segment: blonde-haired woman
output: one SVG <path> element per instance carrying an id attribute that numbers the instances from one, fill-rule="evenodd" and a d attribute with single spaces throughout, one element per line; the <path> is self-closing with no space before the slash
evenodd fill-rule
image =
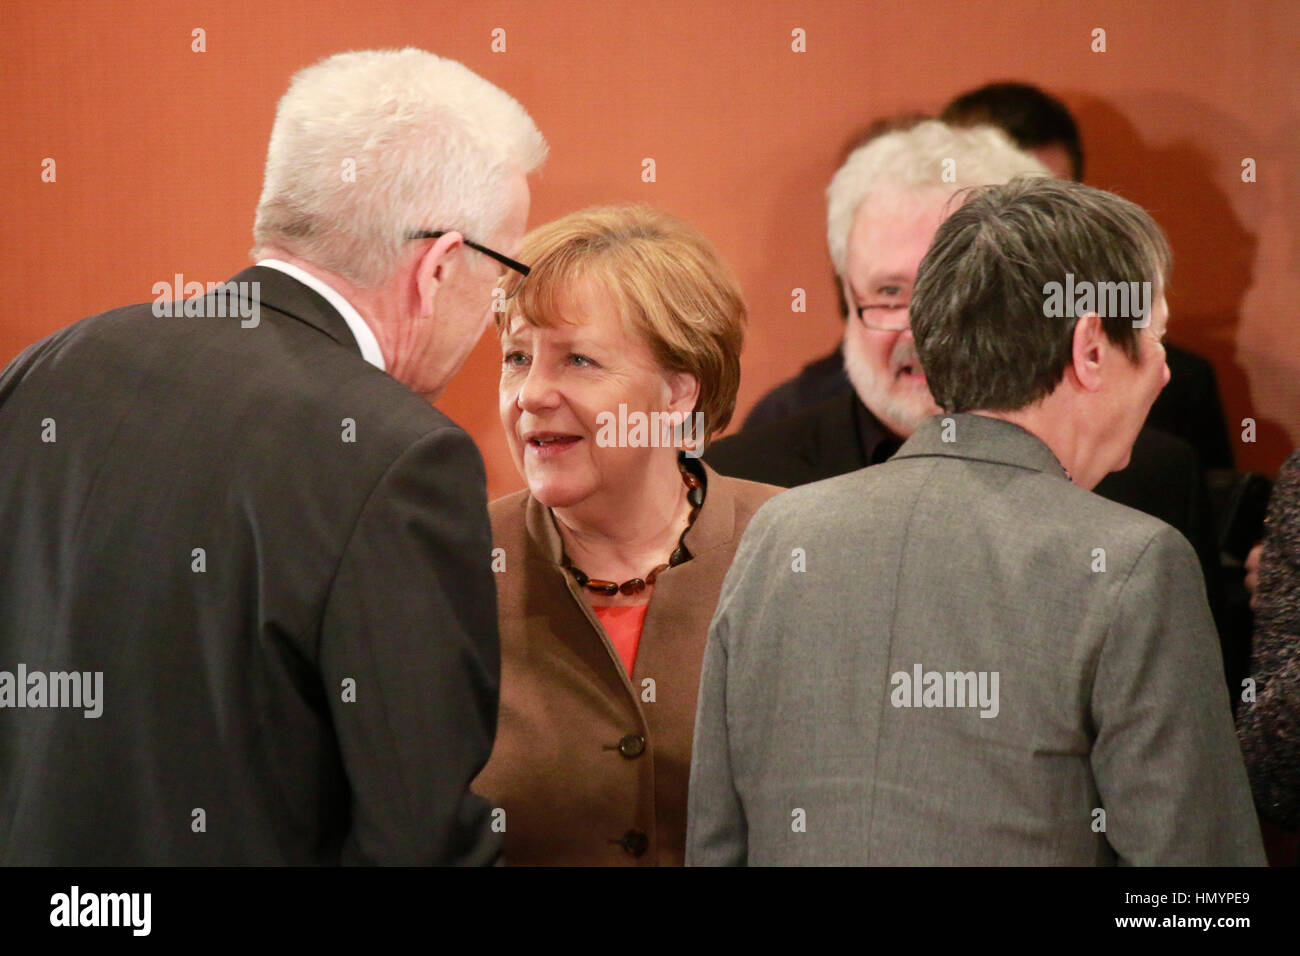
<path id="1" fill-rule="evenodd" d="M 720 476 L 698 458 L 710 436 L 726 426 L 735 408 L 745 310 L 738 284 L 711 245 L 688 224 L 646 207 L 604 207 L 578 212 L 537 229 L 526 238 L 519 257 L 532 265 L 528 279 L 507 280 L 505 309 L 497 315 L 503 355 L 499 407 L 511 451 L 528 488 L 491 503 L 494 546 L 504 550 L 504 570 L 497 575 L 502 658 L 501 705 L 495 750 L 474 786 L 504 812 L 507 864 L 680 865 L 684 857 L 687 791 L 699 674 L 708 626 L 740 536 L 756 508 L 780 489 Z"/>

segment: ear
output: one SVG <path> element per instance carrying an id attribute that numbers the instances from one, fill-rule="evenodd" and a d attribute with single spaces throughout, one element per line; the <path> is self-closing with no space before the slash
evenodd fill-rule
<path id="1" fill-rule="evenodd" d="M 1103 359 L 1106 355 L 1109 342 L 1105 335 L 1101 320 L 1096 312 L 1087 312 L 1076 322 L 1073 333 L 1071 361 L 1067 371 L 1071 372 L 1080 387 L 1088 391 L 1098 391 L 1102 383 L 1101 371 Z"/>
<path id="2" fill-rule="evenodd" d="M 434 301 L 442 284 L 445 280 L 449 257 L 463 245 L 463 236 L 458 232 L 453 231 L 445 234 L 433 242 L 416 262 L 414 273 L 414 293 L 419 299 L 419 315 L 426 316 L 432 314 Z"/>
<path id="3" fill-rule="evenodd" d="M 667 380 L 670 392 L 668 411 L 679 412 L 684 415 L 691 413 L 695 408 L 700 392 L 699 381 L 694 375 L 683 372 L 669 373 Z"/>
<path id="4" fill-rule="evenodd" d="M 851 324 L 848 320 L 856 318 L 855 296 L 849 281 L 846 277 L 837 276 L 837 280 L 839 284 L 840 295 L 844 308 L 844 312 L 842 317 L 845 321 L 846 329 Z"/>

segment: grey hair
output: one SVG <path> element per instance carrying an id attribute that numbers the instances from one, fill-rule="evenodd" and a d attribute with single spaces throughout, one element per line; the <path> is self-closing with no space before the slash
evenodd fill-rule
<path id="1" fill-rule="evenodd" d="M 1018 149 L 1002 131 L 989 127 L 958 129 L 934 120 L 926 120 L 908 128 L 878 136 L 852 152 L 833 177 L 827 191 L 827 236 L 830 255 L 837 274 L 844 275 L 848 239 L 859 209 L 870 194 L 880 189 L 937 190 L 952 194 L 965 187 L 1005 182 L 1018 176 L 1051 175 L 1039 161 Z"/>
<path id="2" fill-rule="evenodd" d="M 1077 284 L 1149 282 L 1153 304 L 1163 290 L 1171 267 L 1171 252 L 1162 231 L 1146 211 L 1121 197 L 1066 179 L 1017 179 L 1008 184 L 971 189 L 965 203 L 943 222 L 920 266 L 910 306 L 911 328 L 933 398 L 945 411 L 1009 411 L 1023 408 L 1052 393 L 1062 379 L 1073 350 L 1074 309 L 1056 317 L 1047 305 L 1051 286 L 1060 288 L 1071 274 Z M 1139 354 L 1138 334 L 1130 315 L 1102 315 L 1103 333 L 1135 362 Z"/>
<path id="3" fill-rule="evenodd" d="M 501 228 L 509 212 L 509 177 L 534 172 L 546 158 L 547 145 L 530 117 L 515 99 L 459 63 L 412 47 L 403 50 L 359 51 L 333 55 L 298 72 L 279 103 L 269 145 L 263 186 L 254 228 L 256 247 L 274 244 L 367 288 L 381 284 L 397 265 L 407 233 L 414 230 L 455 230 L 484 243 Z"/>

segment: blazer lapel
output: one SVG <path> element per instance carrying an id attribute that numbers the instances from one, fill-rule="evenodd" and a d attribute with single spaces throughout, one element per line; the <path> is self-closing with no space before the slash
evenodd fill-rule
<path id="1" fill-rule="evenodd" d="M 658 594 L 647 614 L 635 674 L 639 677 L 643 665 L 661 657 L 674 660 L 699 653 L 702 648 L 693 646 L 698 636 L 685 622 L 692 616 L 678 613 L 683 607 L 695 610 L 695 602 L 713 600 L 730 563 L 730 551 L 726 551 L 726 560 L 718 563 L 712 552 L 730 547 L 736 535 L 736 502 L 734 489 L 708 465 L 703 463 L 706 491 L 705 503 L 684 540 L 693 559 L 663 574 L 656 588 Z M 624 670 L 616 651 L 604 635 L 604 630 L 570 574 L 562 570 L 563 543 L 550 511 L 529 495 L 524 516 L 526 533 L 545 560 L 553 565 L 594 632 L 603 640 L 612 666 L 621 678 L 629 698 L 638 711 L 644 714 L 640 705 L 639 686 Z M 687 594 L 675 593 L 688 580 Z M 700 574 L 706 568 L 704 592 Z M 712 616 L 711 606 L 704 620 Z"/>
<path id="2" fill-rule="evenodd" d="M 563 542 L 549 508 L 544 506 L 529 494 L 525 510 L 525 531 L 546 562 L 553 565 L 554 571 L 562 580 L 571 598 L 590 626 L 595 635 L 604 645 L 610 662 L 638 712 L 635 693 L 616 650 L 608 639 L 599 620 L 583 598 L 581 590 L 571 574 L 563 568 Z M 583 636 L 573 636 L 577 640 L 583 640 Z"/>

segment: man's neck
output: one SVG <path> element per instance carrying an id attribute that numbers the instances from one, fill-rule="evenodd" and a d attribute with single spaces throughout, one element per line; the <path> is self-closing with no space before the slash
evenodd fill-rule
<path id="1" fill-rule="evenodd" d="M 1048 446 L 1067 473 L 1076 484 L 1088 490 L 1093 489 L 1110 470 L 1106 463 L 1100 462 L 1097 454 L 1100 444 L 1088 426 L 1088 420 L 1081 409 L 1073 407 L 1071 400 L 1058 391 L 1028 407 L 1011 411 L 995 411 L 979 410 L 972 413 L 1016 424 Z"/>

